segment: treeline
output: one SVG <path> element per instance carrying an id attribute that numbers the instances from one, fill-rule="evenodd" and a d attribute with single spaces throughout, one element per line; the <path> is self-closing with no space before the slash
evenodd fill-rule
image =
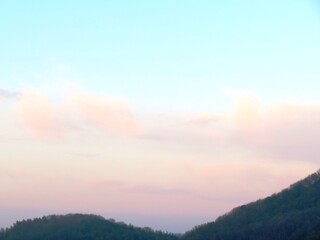
<path id="1" fill-rule="evenodd" d="M 220 217 L 214 222 L 208 223 L 197 227 L 183 236 L 182 240 L 275 240 L 320 240 L 320 178 L 319 173 L 315 173 L 303 180 L 298 182 L 286 189 L 265 199 L 254 202 L 247 205 L 241 206 Z"/>
<path id="2" fill-rule="evenodd" d="M 107 220 L 100 216 L 80 214 L 70 214 L 68 215 L 53 215 L 31 220 L 25 220 L 16 222 L 12 227 L 6 229 L 2 229 L 0 233 L 0 240 L 176 240 L 177 238 L 175 235 L 158 231 L 154 231 L 150 228 L 140 228 L 122 223 L 116 222 L 112 219 Z"/>

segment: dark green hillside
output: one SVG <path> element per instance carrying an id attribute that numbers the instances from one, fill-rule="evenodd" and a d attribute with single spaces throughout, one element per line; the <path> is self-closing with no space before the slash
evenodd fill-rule
<path id="1" fill-rule="evenodd" d="M 0 236 L 0 240 L 175 240 L 177 237 L 173 235 L 157 231 L 156 232 L 149 228 L 139 228 L 124 224 L 125 223 L 118 223 L 113 220 L 107 220 L 102 217 L 94 215 L 74 214 L 70 214 L 68 215 L 55 215 L 38 218 L 31 220 L 25 220 L 17 222 L 11 228 L 1 231 Z"/>
<path id="2" fill-rule="evenodd" d="M 234 209 L 230 212 L 220 217 L 214 222 L 208 223 L 197 227 L 183 236 L 183 240 L 283 240 L 301 240 L 305 239 L 312 240 L 320 240 L 320 172 L 317 172 L 302 180 L 292 185 L 288 188 L 279 193 L 266 198 Z"/>

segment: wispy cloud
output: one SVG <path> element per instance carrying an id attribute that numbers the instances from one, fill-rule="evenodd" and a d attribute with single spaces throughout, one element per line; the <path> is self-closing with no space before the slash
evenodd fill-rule
<path id="1" fill-rule="evenodd" d="M 218 148 L 228 148 L 232 147 L 256 154 L 257 159 L 269 157 L 279 160 L 285 160 L 308 161 L 319 162 L 318 146 L 317 144 L 320 140 L 320 104 L 316 103 L 289 102 L 265 103 L 259 99 L 256 95 L 240 91 L 231 91 L 227 93 L 234 100 L 234 108 L 230 111 L 223 112 L 219 114 L 215 112 L 192 116 L 166 117 L 161 116 L 157 119 L 153 119 L 147 126 L 147 130 L 141 137 L 149 140 L 185 146 L 188 150 L 197 146 L 201 150 L 200 146 L 211 145 L 214 152 Z"/>
<path id="2" fill-rule="evenodd" d="M 6 90 L 2 88 L 0 88 L 0 99 L 14 99 L 18 98 L 21 94 L 18 92 L 13 92 Z"/>
<path id="3" fill-rule="evenodd" d="M 96 153 L 82 152 L 78 152 L 76 153 L 72 153 L 72 155 L 79 156 L 85 158 L 94 158 L 98 156 L 100 156 Z"/>
<path id="4" fill-rule="evenodd" d="M 217 115 L 219 114 L 214 114 L 206 113 L 208 114 L 203 114 L 195 116 L 187 120 L 186 121 L 187 124 L 202 126 L 207 126 L 213 124 L 215 124 L 221 120 L 221 116 Z"/>
<path id="5" fill-rule="evenodd" d="M 131 192 L 141 194 L 161 195 L 181 196 L 195 196 L 196 194 L 192 191 L 185 188 L 172 188 L 164 187 L 153 185 L 133 185 L 135 186 L 130 186 L 126 189 L 129 190 Z"/>
<path id="6" fill-rule="evenodd" d="M 199 198 L 203 198 L 205 197 L 201 196 L 194 191 L 187 188 L 175 187 L 167 187 L 158 185 L 144 184 L 135 184 L 123 181 L 115 180 L 101 180 L 93 183 L 94 187 L 94 189 L 103 189 L 107 191 L 107 192 L 111 190 L 115 190 L 126 193 L 134 194 L 147 195 L 169 196 L 192 197 Z"/>

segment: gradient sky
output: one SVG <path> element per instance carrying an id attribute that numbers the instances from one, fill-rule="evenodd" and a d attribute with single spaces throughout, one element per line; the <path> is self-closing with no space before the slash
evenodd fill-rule
<path id="1" fill-rule="evenodd" d="M 236 206 L 264 197 L 281 189 L 319 169 L 320 115 L 320 5 L 315 1 L 286 0 L 280 1 L 207 1 L 203 0 L 119 1 L 59 1 L 36 1 L 0 0 L 0 214 L 0 227 L 10 225 L 17 219 L 51 213 L 83 212 L 94 213 L 139 225 L 176 232 L 183 232 L 198 224 L 210 221 Z"/>

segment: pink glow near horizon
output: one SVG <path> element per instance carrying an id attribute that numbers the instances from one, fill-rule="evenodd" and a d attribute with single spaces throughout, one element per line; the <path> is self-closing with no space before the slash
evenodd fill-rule
<path id="1" fill-rule="evenodd" d="M 183 214 L 209 216 L 215 217 L 236 206 L 268 195 L 285 187 L 317 169 L 317 143 L 320 139 L 320 105 L 299 103 L 277 103 L 266 105 L 247 95 L 238 94 L 235 99 L 235 107 L 232 112 L 218 113 L 209 113 L 171 117 L 139 117 L 125 100 L 116 100 L 93 94 L 79 92 L 61 102 L 52 101 L 49 97 L 35 93 L 21 93 L 21 97 L 11 100 L 12 104 L 0 109 L 10 121 L 0 119 L 7 128 L 2 137 L 10 140 L 2 142 L 3 148 L 0 156 L 3 160 L 0 178 L 1 205 L 14 207 L 18 206 L 51 209 L 58 211 L 126 212 L 152 214 Z M 10 139 L 11 132 L 15 132 L 18 140 Z"/>

